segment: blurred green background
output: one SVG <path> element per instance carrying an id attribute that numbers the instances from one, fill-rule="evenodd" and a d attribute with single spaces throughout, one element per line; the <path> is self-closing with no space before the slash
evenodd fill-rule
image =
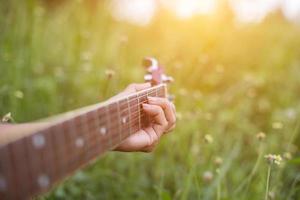
<path id="1" fill-rule="evenodd" d="M 239 199 L 263 199 L 266 193 L 267 171 L 269 165 L 264 157 L 268 153 L 281 155 L 283 160 L 280 166 L 272 165 L 269 192 L 269 199 L 300 199 L 300 154 L 299 150 L 300 74 L 300 26 L 285 19 L 280 11 L 273 12 L 259 23 L 237 23 L 232 11 L 224 1 L 213 15 L 197 15 L 187 19 L 178 19 L 171 11 L 160 8 L 149 24 L 140 26 L 113 18 L 110 11 L 110 1 L 74 1 L 0 0 L 0 116 L 10 112 L 15 121 L 20 123 L 34 120 L 102 101 L 122 90 L 129 83 L 143 81 L 144 70 L 141 66 L 141 61 L 144 56 L 154 56 L 163 64 L 168 74 L 174 77 L 175 81 L 170 87 L 170 92 L 176 96 L 175 102 L 178 113 L 177 127 L 174 132 L 164 137 L 154 152 L 149 154 L 139 153 L 108 153 L 86 168 L 77 172 L 40 199 Z M 113 71 L 113 77 L 107 75 Z"/>

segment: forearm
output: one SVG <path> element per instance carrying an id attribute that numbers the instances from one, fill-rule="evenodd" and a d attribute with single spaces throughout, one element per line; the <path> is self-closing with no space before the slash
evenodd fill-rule
<path id="1" fill-rule="evenodd" d="M 32 123 L 28 123 L 14 124 L 4 123 L 0 123 L 0 144 L 3 144 L 14 140 L 24 136 L 42 128 L 47 126 L 49 124 L 46 122 L 34 122 Z"/>

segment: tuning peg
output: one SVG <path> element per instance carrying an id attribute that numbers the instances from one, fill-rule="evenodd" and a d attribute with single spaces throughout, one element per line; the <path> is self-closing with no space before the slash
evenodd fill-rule
<path id="1" fill-rule="evenodd" d="M 147 82 L 151 82 L 152 85 L 157 85 L 163 83 L 169 83 L 174 81 L 175 80 L 171 77 L 164 75 L 164 71 L 162 66 L 161 65 L 160 67 L 158 62 L 155 58 L 149 57 L 144 58 L 144 59 L 142 63 L 144 67 L 146 67 L 148 71 L 148 74 L 144 76 L 145 81 Z"/>
<path id="2" fill-rule="evenodd" d="M 151 82 L 152 80 L 152 75 L 151 74 L 147 74 L 144 76 L 144 80 L 147 82 Z"/>
<path id="3" fill-rule="evenodd" d="M 143 66 L 146 67 L 148 72 L 152 72 L 158 69 L 159 67 L 158 62 L 155 58 L 149 57 L 145 57 L 147 58 L 144 58 L 143 62 Z"/>
<path id="4" fill-rule="evenodd" d="M 170 83 L 175 81 L 174 80 L 173 77 L 169 76 L 167 76 L 163 74 L 162 77 L 162 81 L 166 83 Z"/>
<path id="5" fill-rule="evenodd" d="M 143 60 L 143 66 L 147 68 L 153 66 L 158 66 L 158 62 L 155 58 L 149 57 L 145 57 Z"/>

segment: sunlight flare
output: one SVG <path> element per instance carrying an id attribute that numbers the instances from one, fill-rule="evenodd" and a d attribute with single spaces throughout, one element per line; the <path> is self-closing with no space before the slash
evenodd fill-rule
<path id="1" fill-rule="evenodd" d="M 178 0 L 172 1 L 168 0 L 164 0 L 162 1 L 163 5 L 172 10 L 173 10 L 178 17 L 183 19 L 192 17 L 193 16 L 199 14 L 208 14 L 212 13 L 215 9 L 216 5 L 216 0 Z"/>
<path id="2" fill-rule="evenodd" d="M 144 26 L 148 24 L 151 20 L 155 13 L 157 5 L 155 1 L 151 0 L 113 0 L 111 3 L 111 8 L 113 17 L 117 20 L 120 21 L 126 21 L 137 25 Z"/>

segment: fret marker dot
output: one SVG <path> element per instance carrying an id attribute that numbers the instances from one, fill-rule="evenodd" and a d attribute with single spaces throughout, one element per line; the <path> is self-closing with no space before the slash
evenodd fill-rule
<path id="1" fill-rule="evenodd" d="M 44 136 L 37 134 L 39 135 L 34 135 L 32 139 L 33 145 L 37 148 L 42 148 L 45 144 L 45 140 Z"/>
<path id="2" fill-rule="evenodd" d="M 49 186 L 50 182 L 49 177 L 47 175 L 43 174 L 39 176 L 37 181 L 39 186 L 42 188 L 47 188 Z"/>
<path id="3" fill-rule="evenodd" d="M 78 147 L 83 147 L 84 145 L 84 140 L 81 138 L 77 138 L 75 142 L 75 145 Z"/>
<path id="4" fill-rule="evenodd" d="M 100 133 L 103 135 L 105 135 L 107 131 L 105 127 L 101 127 L 100 129 Z"/>
<path id="5" fill-rule="evenodd" d="M 127 121 L 127 118 L 125 117 L 122 118 L 122 122 L 124 125 Z"/>
<path id="6" fill-rule="evenodd" d="M 6 190 L 7 186 L 6 181 L 3 176 L 0 176 L 0 191 L 2 191 L 2 192 Z"/>

